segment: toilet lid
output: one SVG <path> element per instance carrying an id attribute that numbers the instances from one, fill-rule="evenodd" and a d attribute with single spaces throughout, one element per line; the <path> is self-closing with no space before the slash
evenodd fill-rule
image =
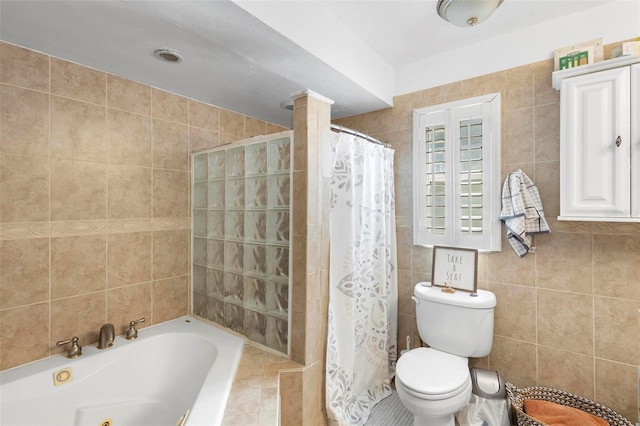
<path id="1" fill-rule="evenodd" d="M 416 348 L 406 353 L 399 358 L 396 367 L 396 377 L 405 387 L 414 392 L 424 395 L 440 395 L 454 393 L 465 385 L 470 379 L 467 359 L 430 348 Z"/>

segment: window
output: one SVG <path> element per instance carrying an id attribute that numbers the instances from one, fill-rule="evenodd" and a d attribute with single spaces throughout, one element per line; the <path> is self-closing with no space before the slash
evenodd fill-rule
<path id="1" fill-rule="evenodd" d="M 414 110 L 413 119 L 414 188 L 414 215 L 413 234 L 414 244 L 428 246 L 439 245 L 472 248 L 485 251 L 498 251 L 501 247 L 499 212 L 501 204 L 500 195 L 500 93 L 473 98 Z"/>

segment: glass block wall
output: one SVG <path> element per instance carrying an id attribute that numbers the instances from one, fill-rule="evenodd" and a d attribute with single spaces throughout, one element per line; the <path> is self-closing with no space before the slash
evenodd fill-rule
<path id="1" fill-rule="evenodd" d="M 292 132 L 285 132 L 267 137 L 261 137 L 193 154 L 193 229 L 192 265 L 194 314 L 218 323 L 244 335 L 250 339 L 284 353 L 288 352 L 289 273 L 290 257 L 289 249 L 290 221 Z"/>

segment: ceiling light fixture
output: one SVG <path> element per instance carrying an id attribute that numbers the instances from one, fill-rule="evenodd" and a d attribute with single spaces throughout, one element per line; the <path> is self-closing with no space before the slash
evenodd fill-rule
<path id="1" fill-rule="evenodd" d="M 177 63 L 182 62 L 182 58 L 179 53 L 173 50 L 167 49 L 159 49 L 154 51 L 154 56 L 163 61 L 173 63 Z"/>
<path id="2" fill-rule="evenodd" d="M 457 26 L 465 27 L 474 26 L 482 22 L 492 15 L 497 8 L 502 4 L 503 0 L 439 0 L 437 6 L 438 14 L 447 21 Z"/>

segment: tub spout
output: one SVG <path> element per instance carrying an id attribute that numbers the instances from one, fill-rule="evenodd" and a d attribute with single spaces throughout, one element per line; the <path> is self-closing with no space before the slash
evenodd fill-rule
<path id="1" fill-rule="evenodd" d="M 101 327 L 99 335 L 99 342 L 97 348 L 100 349 L 104 349 L 112 346 L 114 341 L 115 335 L 114 325 L 110 323 L 106 323 Z"/>

